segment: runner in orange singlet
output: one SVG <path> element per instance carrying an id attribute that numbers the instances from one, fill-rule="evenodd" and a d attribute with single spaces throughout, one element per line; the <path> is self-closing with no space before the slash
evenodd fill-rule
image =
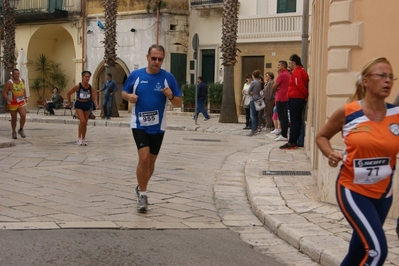
<path id="1" fill-rule="evenodd" d="M 336 167 L 342 159 L 342 164 L 336 181 L 336 195 L 338 204 L 343 214 L 354 230 L 350 241 L 348 253 L 340 266 L 367 265 L 383 266 L 388 253 L 387 240 L 383 229 L 383 225 L 392 203 L 392 179 L 396 164 L 396 156 L 399 151 L 399 107 L 385 102 L 391 91 L 394 82 L 397 78 L 393 75 L 393 71 L 390 63 L 384 56 L 372 60 L 364 66 L 362 71 L 359 75 L 356 84 L 356 93 L 351 97 L 352 102 L 345 105 L 333 113 L 325 125 L 316 136 L 316 142 L 323 155 L 327 157 L 330 167 Z M 344 149 L 343 153 L 335 151 L 331 146 L 330 139 L 341 131 L 344 142 Z"/>
<path id="2" fill-rule="evenodd" d="M 3 91 L 3 96 L 7 101 L 7 108 L 10 112 L 11 116 L 12 138 L 17 139 L 16 125 L 17 123 L 17 112 L 20 116 L 20 128 L 17 133 L 20 134 L 22 138 L 25 138 L 26 136 L 23 129 L 26 119 L 26 105 L 28 101 L 26 96 L 25 85 L 24 86 L 25 81 L 19 77 L 20 74 L 18 69 L 13 69 L 11 75 L 12 73 L 11 79 L 5 83 L 5 87 Z"/>

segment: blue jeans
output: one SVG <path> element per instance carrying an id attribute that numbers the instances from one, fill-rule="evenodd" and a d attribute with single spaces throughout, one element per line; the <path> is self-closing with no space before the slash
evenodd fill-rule
<path id="1" fill-rule="evenodd" d="M 105 95 L 104 98 L 103 104 L 104 116 L 107 117 L 111 117 L 112 113 L 113 101 L 113 95 Z"/>
<path id="2" fill-rule="evenodd" d="M 207 112 L 206 108 L 204 106 L 204 100 L 197 99 L 197 113 L 196 111 L 197 119 L 200 112 L 201 112 L 205 118 L 210 118 L 209 114 Z"/>
<path id="3" fill-rule="evenodd" d="M 255 107 L 254 100 L 251 100 L 250 103 L 250 108 L 251 124 L 251 129 L 252 131 L 256 131 L 258 127 L 258 112 Z"/>
<path id="4" fill-rule="evenodd" d="M 49 103 L 48 102 L 47 107 L 46 109 L 49 113 L 54 115 L 55 113 L 53 109 L 54 107 L 55 109 L 55 104 L 53 103 Z"/>

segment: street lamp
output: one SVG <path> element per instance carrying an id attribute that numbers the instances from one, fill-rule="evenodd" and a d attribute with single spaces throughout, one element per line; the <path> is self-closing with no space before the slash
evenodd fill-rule
<path id="1" fill-rule="evenodd" d="M 3 60 L 5 72 L 4 71 L 5 75 L 3 75 L 3 84 L 8 80 L 10 73 L 14 67 L 16 62 L 15 49 L 15 10 L 19 4 L 19 0 L 3 0 L 3 27 L 4 31 L 3 54 Z M 0 113 L 5 113 L 4 100 L 2 94 L 3 87 L 0 94 Z"/>

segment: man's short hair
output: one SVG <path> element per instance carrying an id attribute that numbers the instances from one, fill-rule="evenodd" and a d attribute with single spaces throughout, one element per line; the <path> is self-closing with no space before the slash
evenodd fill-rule
<path id="1" fill-rule="evenodd" d="M 151 49 L 155 49 L 159 51 L 162 51 L 164 56 L 165 56 L 165 50 L 163 46 L 161 45 L 154 44 L 150 46 L 148 50 L 148 55 L 150 55 L 151 51 L 153 50 Z"/>
<path id="2" fill-rule="evenodd" d="M 200 81 L 204 81 L 203 80 L 202 76 L 198 76 L 198 78 Z"/>
<path id="3" fill-rule="evenodd" d="M 288 65 L 287 61 L 283 60 L 281 60 L 278 62 L 282 65 L 283 65 L 284 68 L 287 68 L 288 66 Z"/>
<path id="4" fill-rule="evenodd" d="M 107 73 L 106 75 L 111 78 L 112 78 L 112 74 L 111 73 Z"/>

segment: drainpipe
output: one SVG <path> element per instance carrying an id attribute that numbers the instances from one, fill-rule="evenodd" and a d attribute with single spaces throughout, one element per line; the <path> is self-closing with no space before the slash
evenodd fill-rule
<path id="1" fill-rule="evenodd" d="M 303 3 L 303 15 L 302 32 L 302 36 L 301 55 L 301 61 L 304 69 L 307 70 L 308 62 L 308 40 L 309 34 L 308 36 L 309 26 L 309 0 L 304 0 Z"/>
<path id="2" fill-rule="evenodd" d="M 160 0 L 156 0 L 157 14 L 156 22 L 157 26 L 156 39 L 156 43 L 158 46 L 159 42 L 160 28 Z"/>
<path id="3" fill-rule="evenodd" d="M 85 7 L 86 0 L 81 0 L 81 5 L 82 13 L 81 11 L 82 17 L 82 25 L 81 30 L 82 38 L 81 42 L 82 48 L 82 71 L 85 70 L 85 52 L 86 44 L 85 40 L 86 28 L 85 24 L 86 14 L 86 5 Z"/>

